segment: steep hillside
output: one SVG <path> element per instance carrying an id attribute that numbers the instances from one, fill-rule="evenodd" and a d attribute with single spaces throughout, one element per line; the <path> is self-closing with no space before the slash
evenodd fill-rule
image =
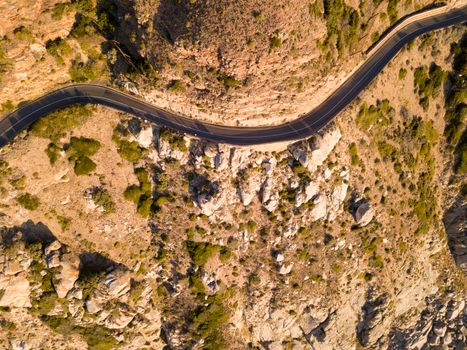
<path id="1" fill-rule="evenodd" d="M 115 74 L 126 71 L 125 65 L 133 74 L 126 76 L 138 84 L 138 88 L 147 98 L 161 105 L 197 117 L 230 124 L 263 124 L 278 123 L 310 110 L 342 81 L 363 58 L 363 53 L 389 25 L 402 16 L 430 3 L 430 1 L 369 1 L 317 0 L 313 2 L 298 0 L 276 1 L 235 1 L 231 0 L 209 1 L 134 0 L 130 1 L 118 1 L 111 11 L 115 20 L 115 33 L 110 34 L 132 58 L 138 69 L 122 62 L 114 67 Z M 141 72 L 146 75 L 147 79 L 140 79 Z"/>

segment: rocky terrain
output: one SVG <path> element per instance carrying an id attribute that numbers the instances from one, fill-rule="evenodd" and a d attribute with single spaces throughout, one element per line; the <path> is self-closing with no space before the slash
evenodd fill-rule
<path id="1" fill-rule="evenodd" d="M 277 124 L 309 111 L 325 98 L 365 57 L 365 52 L 386 29 L 399 18 L 431 3 L 430 1 L 309 1 L 294 0 L 280 1 L 234 1 L 230 0 L 214 1 L 195 1 L 136 0 L 132 1 L 117 1 L 115 9 L 115 30 L 112 35 L 137 64 L 148 65 L 154 70 L 143 69 L 147 79 L 126 75 L 136 84 L 139 91 L 145 98 L 158 104 L 198 118 L 228 124 L 256 125 Z M 123 61 L 113 66 L 114 74 L 124 73 L 126 68 Z M 129 70 L 135 70 L 127 64 Z"/>
<path id="2" fill-rule="evenodd" d="M 0 152 L 0 349 L 464 349 L 466 342 L 466 330 L 465 149 L 465 27 L 460 26 L 426 35 L 407 46 L 363 94 L 326 129 L 309 139 L 287 145 L 267 145 L 255 149 L 216 144 L 188 137 L 101 107 L 77 106 L 56 112 L 40 120 Z M 177 96 L 188 111 L 189 101 L 198 97 L 184 79 L 172 73 L 183 68 L 174 63 L 159 72 L 158 59 L 176 49 L 182 62 L 201 73 L 207 56 L 236 80 L 266 72 L 278 62 L 299 59 L 313 44 L 302 40 L 293 59 L 290 37 L 279 31 L 280 47 L 275 40 L 249 47 L 249 53 L 239 53 L 239 37 L 217 57 L 211 48 L 226 45 L 225 37 L 212 35 L 219 27 L 212 12 L 221 8 L 207 2 L 137 2 L 99 3 L 98 10 L 86 7 L 87 1 L 37 3 L 38 11 L 16 12 L 9 2 L 1 3 L 8 15 L 0 53 L 1 82 L 0 101 L 4 112 L 60 82 L 109 79 L 112 73 L 127 69 L 118 56 L 128 54 L 118 44 L 106 46 L 114 32 L 112 15 L 128 5 L 128 31 L 137 26 L 136 42 L 126 44 L 156 67 L 153 73 L 143 60 L 131 69 L 117 79 L 120 85 L 133 91 L 146 85 L 156 90 L 172 81 L 166 96 Z M 304 3 L 291 1 L 268 7 L 259 0 L 243 6 L 245 15 L 258 8 L 244 27 L 275 35 L 276 25 L 296 26 Z M 241 8 L 225 1 L 226 34 Z M 327 25 L 319 20 L 298 29 L 296 36 L 318 31 Z M 55 23 L 61 39 L 53 42 L 58 32 L 45 34 L 41 23 Z M 223 103 L 247 87 L 233 87 L 218 100 Z M 148 29 L 154 15 L 159 23 L 174 27 Z M 361 5 L 372 9 L 389 8 L 385 0 L 377 6 L 370 2 Z M 181 6 L 180 19 L 173 23 L 167 20 Z M 259 57 L 261 64 L 245 69 L 252 57 Z M 280 12 L 289 15 L 272 22 L 268 19 Z M 24 18 L 25 28 L 16 30 L 18 18 Z M 216 89 L 225 88 L 216 76 L 213 80 Z M 85 20 L 93 17 L 102 32 Z M 41 56 L 32 56 L 32 47 L 42 50 Z M 158 49 L 162 33 L 168 41 Z M 377 15 L 372 23 L 383 21 L 383 15 Z M 22 78 L 11 74 L 16 70 L 24 73 Z M 111 59 L 110 70 L 100 71 Z M 361 3 L 347 3 L 356 10 Z M 395 2 L 402 15 L 403 3 Z M 409 10 L 423 4 L 407 4 Z"/>

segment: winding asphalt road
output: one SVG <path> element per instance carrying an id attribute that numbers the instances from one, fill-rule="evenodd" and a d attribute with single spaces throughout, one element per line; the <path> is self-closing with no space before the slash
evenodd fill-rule
<path id="1" fill-rule="evenodd" d="M 56 90 L 22 106 L 17 110 L 6 116 L 0 123 L 0 147 L 12 141 L 17 134 L 28 127 L 36 120 L 60 108 L 76 104 L 97 104 L 107 106 L 131 114 L 159 125 L 171 128 L 178 131 L 217 142 L 238 145 L 252 145 L 303 139 L 319 131 L 352 101 L 356 98 L 359 94 L 375 77 L 406 43 L 418 36 L 427 32 L 457 24 L 467 22 L 467 6 L 413 22 L 398 30 L 356 70 L 353 74 L 324 101 L 310 112 L 290 122 L 281 125 L 260 127 L 239 127 L 215 125 L 184 117 L 149 104 L 135 97 L 104 86 L 85 84 L 72 85 Z"/>

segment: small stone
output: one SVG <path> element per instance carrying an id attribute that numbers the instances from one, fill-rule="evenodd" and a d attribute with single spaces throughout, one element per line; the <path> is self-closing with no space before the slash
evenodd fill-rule
<path id="1" fill-rule="evenodd" d="M 291 265 L 285 266 L 287 265 L 282 265 L 280 268 L 279 272 L 281 275 L 285 275 L 290 273 L 292 271 L 293 263 L 289 264 Z"/>

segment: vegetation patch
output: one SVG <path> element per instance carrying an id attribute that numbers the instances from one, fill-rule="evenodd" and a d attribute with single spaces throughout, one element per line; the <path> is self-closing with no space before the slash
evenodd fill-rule
<path id="1" fill-rule="evenodd" d="M 100 142 L 89 138 L 81 137 L 72 137 L 70 141 L 69 147 L 66 151 L 69 161 L 74 163 L 74 170 L 76 175 L 87 175 L 96 169 L 96 164 L 89 158 L 92 156 L 100 149 Z"/>
<path id="2" fill-rule="evenodd" d="M 30 130 L 31 134 L 43 138 L 47 138 L 54 142 L 58 142 L 62 137 L 66 136 L 69 131 L 85 123 L 90 117 L 92 114 L 94 108 L 89 105 L 78 105 L 58 110 L 38 120 L 31 125 Z"/>
<path id="3" fill-rule="evenodd" d="M 135 168 L 135 174 L 139 182 L 139 186 L 135 185 L 130 185 L 124 192 L 124 198 L 133 202 L 137 205 L 137 211 L 140 215 L 144 217 L 148 217 L 151 211 L 153 205 L 152 192 L 152 188 L 148 173 L 144 168 Z"/>
<path id="4" fill-rule="evenodd" d="M 34 210 L 38 208 L 40 204 L 39 198 L 35 195 L 30 194 L 28 193 L 24 193 L 16 198 L 16 201 L 23 207 L 28 210 Z"/>
<path id="5" fill-rule="evenodd" d="M 466 129 L 467 109 L 467 90 L 465 87 L 465 73 L 467 70 L 467 35 L 464 35 L 461 41 L 451 46 L 451 53 L 454 57 L 453 71 L 450 78 L 452 84 L 445 103 L 446 112 L 444 117 L 446 124 L 444 134 L 450 148 L 454 150 L 455 156 L 455 164 L 454 169 L 457 174 L 467 174 L 467 133 Z"/>
<path id="6" fill-rule="evenodd" d="M 115 203 L 114 203 L 110 194 L 106 189 L 100 187 L 96 187 L 91 189 L 90 194 L 91 197 L 95 205 L 96 205 L 103 208 L 103 213 L 106 214 L 112 213 L 116 211 Z"/>
<path id="7" fill-rule="evenodd" d="M 327 37 L 325 40 L 325 46 L 328 47 L 334 42 L 340 58 L 343 57 L 344 51 L 345 49 L 349 48 L 358 41 L 360 25 L 360 18 L 358 11 L 347 5 L 344 0 L 323 0 L 324 10 L 324 17 L 326 21 L 327 31 Z"/>
<path id="8" fill-rule="evenodd" d="M 49 143 L 45 151 L 49 159 L 51 165 L 54 165 L 59 158 L 61 150 L 57 145 L 53 143 Z"/>
<path id="9" fill-rule="evenodd" d="M 357 123 L 363 131 L 368 131 L 371 127 L 378 126 L 378 127 L 387 126 L 392 123 L 393 119 L 395 115 L 395 109 L 392 107 L 390 107 L 389 100 L 385 99 L 380 101 L 377 101 L 376 105 L 372 105 L 368 106 L 365 102 L 361 105 L 360 110 L 357 116 Z"/>
<path id="10" fill-rule="evenodd" d="M 64 66 L 65 62 L 62 56 L 67 56 L 71 54 L 72 50 L 68 43 L 63 39 L 59 37 L 55 39 L 47 41 L 46 44 L 46 49 L 49 54 L 54 57 L 57 63 Z"/>
<path id="11" fill-rule="evenodd" d="M 160 138 L 168 142 L 172 148 L 176 149 L 182 152 L 184 152 L 188 151 L 187 145 L 185 140 L 183 136 L 170 131 L 167 129 L 161 129 L 160 132 Z"/>
<path id="12" fill-rule="evenodd" d="M 194 264 L 198 266 L 203 267 L 209 259 L 219 252 L 219 246 L 210 244 L 205 242 L 185 241 L 185 248 L 187 249 L 188 253 L 193 261 Z"/>
<path id="13" fill-rule="evenodd" d="M 427 110 L 429 106 L 429 99 L 430 97 L 434 98 L 438 96 L 446 78 L 446 74 L 441 68 L 441 67 L 433 63 L 429 69 L 425 66 L 418 67 L 414 72 L 414 87 L 417 89 L 419 97 L 420 97 L 419 102 L 423 109 Z"/>
<path id="14" fill-rule="evenodd" d="M 230 314 L 226 302 L 231 296 L 232 292 L 229 290 L 223 293 L 219 293 L 213 296 L 208 297 L 206 302 L 201 305 L 197 308 L 189 315 L 190 329 L 193 334 L 194 338 L 202 338 L 204 341 L 203 349 L 225 349 L 227 345 L 222 333 L 223 326 L 226 325 L 230 318 Z"/>
<path id="15" fill-rule="evenodd" d="M 82 83 L 95 80 L 101 76 L 103 72 L 101 67 L 94 59 L 89 59 L 85 62 L 78 59 L 72 60 L 72 64 L 69 70 L 69 73 L 72 81 L 78 83 Z"/>
<path id="16" fill-rule="evenodd" d="M 117 147 L 117 151 L 122 158 L 128 161 L 133 163 L 137 162 L 141 160 L 144 154 L 145 149 L 139 146 L 138 142 L 134 141 L 130 141 L 123 139 L 119 133 L 115 131 L 112 138 Z"/>
<path id="17" fill-rule="evenodd" d="M 356 166 L 360 164 L 361 163 L 360 159 L 358 155 L 358 150 L 355 142 L 352 143 L 348 145 L 350 146 L 348 147 L 350 156 L 351 156 L 351 161 L 352 165 Z"/>
<path id="18" fill-rule="evenodd" d="M 177 93 L 182 92 L 184 92 L 186 89 L 185 85 L 182 81 L 178 80 L 173 80 L 169 83 L 168 88 L 169 90 Z"/>

